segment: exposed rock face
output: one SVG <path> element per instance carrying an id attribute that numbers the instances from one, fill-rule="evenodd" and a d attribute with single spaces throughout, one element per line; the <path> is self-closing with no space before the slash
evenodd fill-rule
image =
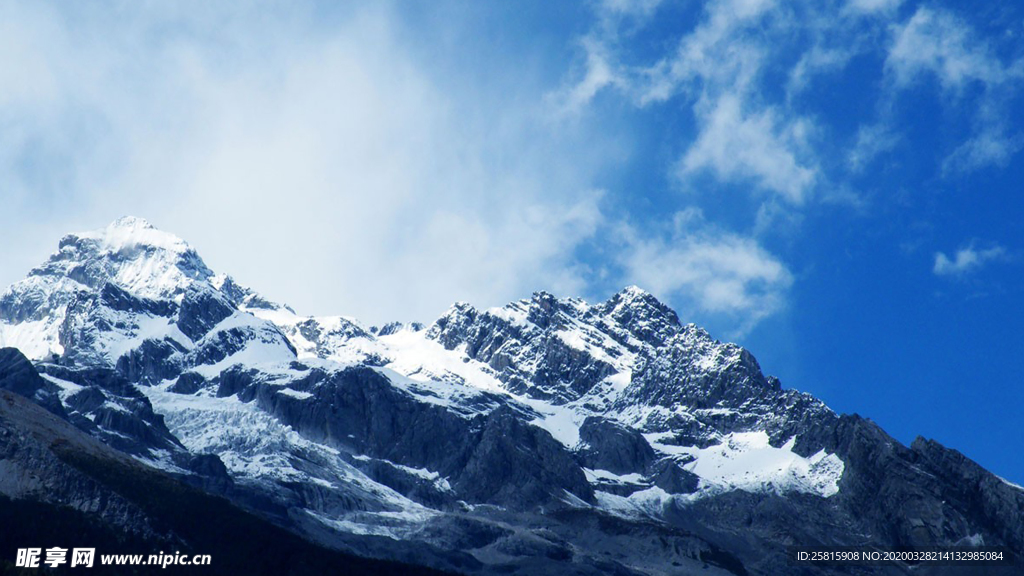
<path id="1" fill-rule="evenodd" d="M 993 475 L 957 451 L 945 447 L 935 441 L 919 437 L 910 445 L 916 461 L 932 473 L 937 479 L 943 522 L 935 529 L 942 529 L 947 537 L 956 535 L 956 528 L 965 525 L 981 525 L 1004 542 L 1024 542 L 1024 525 L 1018 520 L 1024 507 L 1024 491 Z M 966 518 L 951 517 L 946 502 L 956 502 L 955 509 L 966 512 Z M 940 516 L 934 512 L 928 516 Z"/>
<path id="2" fill-rule="evenodd" d="M 507 406 L 468 418 L 435 404 L 425 403 L 395 387 L 379 373 L 369 368 L 350 368 L 336 373 L 314 372 L 292 386 L 315 390 L 315 396 L 303 400 L 263 381 L 254 373 L 231 369 L 220 376 L 217 393 L 221 396 L 236 396 L 244 402 L 252 402 L 312 440 L 342 451 L 360 454 L 404 467 L 430 470 L 444 478 L 455 494 L 471 502 L 494 504 L 517 510 L 563 499 L 567 492 L 585 501 L 593 501 L 593 492 L 569 451 L 546 432 L 523 421 L 522 415 Z M 378 481 L 399 490 L 407 480 L 390 466 L 383 470 L 367 471 Z M 433 497 L 439 501 L 446 500 L 441 492 Z"/>
<path id="3" fill-rule="evenodd" d="M 332 547 L 467 573 L 552 574 L 831 574 L 831 567 L 794 567 L 785 556 L 786 545 L 872 545 L 882 547 L 985 543 L 1024 552 L 1024 491 L 988 473 L 955 451 L 921 439 L 906 448 L 865 418 L 837 415 L 819 401 L 764 375 L 750 351 L 715 339 L 639 288 L 630 287 L 595 305 L 542 292 L 500 308 L 481 310 L 460 302 L 429 326 L 393 323 L 377 329 L 344 317 L 303 317 L 222 275 L 214 274 L 185 242 L 128 217 L 99 232 L 66 236 L 51 259 L 0 296 L 0 343 L 13 343 L 26 353 L 0 349 L 0 388 L 21 394 L 105 444 L 260 513 L 263 517 Z M 903 567 L 857 567 L 862 574 L 904 574 Z"/>
<path id="4" fill-rule="evenodd" d="M 485 312 L 480 312 L 465 304 L 457 304 L 431 327 L 428 336 L 444 345 L 449 350 L 464 346 L 466 356 L 490 366 L 511 391 L 561 403 L 578 398 L 615 371 L 613 366 L 568 345 L 550 329 L 563 326 L 570 320 L 571 304 L 558 301 L 548 293 L 539 293 L 534 300 L 536 304 L 526 309 L 516 309 L 525 316 L 514 321 Z"/>
<path id="5" fill-rule="evenodd" d="M 586 418 L 580 428 L 580 437 L 583 444 L 577 453 L 588 468 L 606 470 L 619 474 L 627 474 L 635 471 L 648 469 L 657 458 L 656 454 L 642 434 L 636 430 L 626 427 L 611 420 L 591 416 Z"/>
<path id="6" fill-rule="evenodd" d="M 194 342 L 199 340 L 213 329 L 219 323 L 233 314 L 235 309 L 226 296 L 214 291 L 203 289 L 193 284 L 187 289 L 182 299 L 177 318 L 176 324 L 181 331 Z"/>
<path id="7" fill-rule="evenodd" d="M 39 376 L 31 362 L 17 348 L 0 348 L 0 388 L 18 394 L 35 402 L 52 413 L 67 420 L 67 414 L 59 396 L 59 387 Z"/>
<path id="8" fill-rule="evenodd" d="M 118 372 L 105 368 L 80 368 L 41 363 L 36 368 L 59 388 L 68 420 L 83 430 L 92 434 L 117 449 L 135 456 L 150 459 L 181 457 L 186 451 L 179 441 L 165 426 L 162 416 L 155 413 L 149 400 L 140 390 Z"/>
<path id="9" fill-rule="evenodd" d="M 74 450 L 87 454 L 100 455 L 128 465 L 139 466 L 110 448 L 76 430 L 72 425 L 57 418 L 19 395 L 4 391 L 0 395 L 0 494 L 14 499 L 30 499 L 71 508 L 92 515 L 99 521 L 116 525 L 127 532 L 152 537 L 159 535 L 142 510 L 61 459 L 54 451 L 55 447 Z"/>
<path id="10" fill-rule="evenodd" d="M 492 412 L 485 418 L 478 442 L 473 448 L 453 486 L 457 492 L 475 501 L 502 505 L 510 509 L 520 509 L 562 500 L 567 493 L 589 503 L 594 503 L 593 491 L 582 472 L 565 448 L 543 430 L 525 423 L 510 410 L 504 408 Z"/>

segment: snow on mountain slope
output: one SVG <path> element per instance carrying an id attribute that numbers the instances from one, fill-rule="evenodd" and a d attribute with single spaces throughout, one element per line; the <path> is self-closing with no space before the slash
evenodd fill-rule
<path id="1" fill-rule="evenodd" d="M 62 354 L 64 350 L 59 341 L 58 334 L 59 325 L 64 318 L 55 316 L 50 318 L 38 320 L 28 320 L 15 324 L 9 324 L 0 320 L 0 347 L 11 347 L 20 349 L 29 357 L 39 359 Z"/>
<path id="2" fill-rule="evenodd" d="M 350 463 L 354 458 L 324 444 L 309 441 L 251 402 L 242 402 L 235 396 L 186 395 L 170 392 L 171 382 L 143 389 L 157 412 L 163 415 L 169 428 L 195 454 L 217 454 L 237 481 L 258 485 L 281 500 L 299 500 L 304 511 L 317 521 L 332 525 L 344 525 L 360 533 L 383 535 L 398 538 L 415 529 L 427 518 L 437 513 L 372 480 Z M 289 393 L 302 400 L 309 397 L 283 387 L 280 393 Z"/>
<path id="3" fill-rule="evenodd" d="M 801 456 L 792 451 L 795 438 L 780 447 L 772 447 L 765 431 L 730 433 L 722 443 L 702 448 L 666 445 L 657 442 L 664 434 L 648 434 L 648 438 L 654 450 L 681 457 L 688 463 L 683 467 L 703 479 L 701 489 L 711 492 L 733 490 L 786 492 L 791 490 L 828 497 L 838 493 L 840 480 L 844 469 L 844 462 L 834 454 L 827 454 L 822 450 L 808 457 Z"/>
<path id="4" fill-rule="evenodd" d="M 362 363 L 372 359 L 374 354 L 380 352 L 380 347 L 372 334 L 355 319 L 340 316 L 322 317 L 300 316 L 287 308 L 279 306 L 263 306 L 251 308 L 243 304 L 241 310 L 274 324 L 288 339 L 294 347 L 298 358 L 303 359 L 317 358 L 328 359 L 344 364 Z"/>

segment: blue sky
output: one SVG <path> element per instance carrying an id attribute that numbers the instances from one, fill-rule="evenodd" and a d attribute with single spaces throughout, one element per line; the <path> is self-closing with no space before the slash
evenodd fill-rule
<path id="1" fill-rule="evenodd" d="M 904 443 L 922 434 L 961 450 L 1002 476 L 1024 483 L 1020 412 L 1024 397 L 1018 365 L 1024 357 L 1022 290 L 1022 88 L 1024 84 L 1024 8 L 1010 1 L 976 4 L 901 0 L 675 2 L 670 0 L 597 0 L 588 2 L 250 3 L 241 8 L 194 3 L 0 4 L 0 283 L 9 285 L 46 256 L 65 232 L 100 227 L 124 213 L 138 215 L 189 240 L 213 266 L 306 313 L 344 313 L 372 322 L 435 318 L 455 299 L 492 307 L 541 289 L 600 301 L 627 284 L 643 286 L 719 337 L 745 344 L 784 385 L 816 394 L 838 410 L 870 416 Z"/>

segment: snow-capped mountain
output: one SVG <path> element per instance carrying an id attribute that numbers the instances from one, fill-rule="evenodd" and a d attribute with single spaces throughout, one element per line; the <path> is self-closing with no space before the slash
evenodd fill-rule
<path id="1" fill-rule="evenodd" d="M 540 292 L 531 298 L 484 311 L 460 302 L 428 326 L 396 324 L 369 328 L 351 317 L 305 317 L 208 268 L 187 242 L 128 216 L 99 231 L 65 236 L 50 259 L 0 295 L 0 347 L 18 348 L 0 356 L 0 384 L 136 460 L 191 482 L 329 547 L 465 573 L 720 574 L 828 573 L 829 568 L 793 567 L 785 557 L 787 545 L 917 546 L 980 543 L 1024 551 L 1024 491 L 993 476 L 952 450 L 922 439 L 907 449 L 865 418 L 836 414 L 819 401 L 763 375 L 752 354 L 733 344 L 719 342 L 641 289 L 631 286 L 597 305 Z M 3 380 L 3 371 L 15 366 L 39 376 Z M 882 566 L 864 572 L 903 574 L 901 567 Z"/>

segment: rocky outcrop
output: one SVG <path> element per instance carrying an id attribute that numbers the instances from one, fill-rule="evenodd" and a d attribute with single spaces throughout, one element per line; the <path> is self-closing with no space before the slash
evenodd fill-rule
<path id="1" fill-rule="evenodd" d="M 185 451 L 178 439 L 167 429 L 162 416 L 155 413 L 149 400 L 130 382 L 116 371 L 105 368 L 81 368 L 42 363 L 37 366 L 40 372 L 64 383 L 64 404 L 69 420 L 81 429 L 97 437 L 117 449 L 130 454 L 156 460 L 159 454 L 171 455 Z"/>
<path id="2" fill-rule="evenodd" d="M 176 323 L 179 329 L 193 341 L 198 341 L 219 323 L 230 316 L 235 312 L 235 308 L 227 298 L 214 290 L 199 286 L 193 285 L 186 290 L 182 299 Z"/>
<path id="3" fill-rule="evenodd" d="M 644 437 L 639 432 L 607 419 L 596 417 L 587 417 L 580 428 L 580 439 L 583 444 L 577 453 L 587 468 L 607 470 L 619 474 L 624 474 L 647 470 L 658 457 Z"/>
<path id="4" fill-rule="evenodd" d="M 68 416 L 59 396 L 59 387 L 39 376 L 31 362 L 17 348 L 0 348 L 0 389 L 13 392 L 31 400 L 60 418 L 67 419 Z"/>
<path id="5" fill-rule="evenodd" d="M 595 502 L 593 491 L 581 470 L 567 451 L 544 430 L 524 423 L 518 415 L 507 409 L 500 409 L 489 414 L 484 420 L 482 430 L 475 436 L 466 461 L 452 483 L 457 493 L 466 495 L 469 501 L 498 504 L 514 510 L 531 508 L 541 504 L 563 501 L 567 494 L 587 503 Z"/>
<path id="6" fill-rule="evenodd" d="M 488 312 L 481 312 L 464 303 L 457 304 L 445 315 L 438 319 L 428 331 L 428 336 L 449 349 L 464 347 L 466 356 L 490 366 L 511 391 L 551 401 L 559 404 L 576 399 L 589 391 L 599 382 L 616 371 L 611 365 L 567 344 L 557 333 L 557 328 L 569 322 L 570 306 L 543 292 L 535 294 L 529 306 L 515 311 L 523 316 L 520 322 Z"/>

